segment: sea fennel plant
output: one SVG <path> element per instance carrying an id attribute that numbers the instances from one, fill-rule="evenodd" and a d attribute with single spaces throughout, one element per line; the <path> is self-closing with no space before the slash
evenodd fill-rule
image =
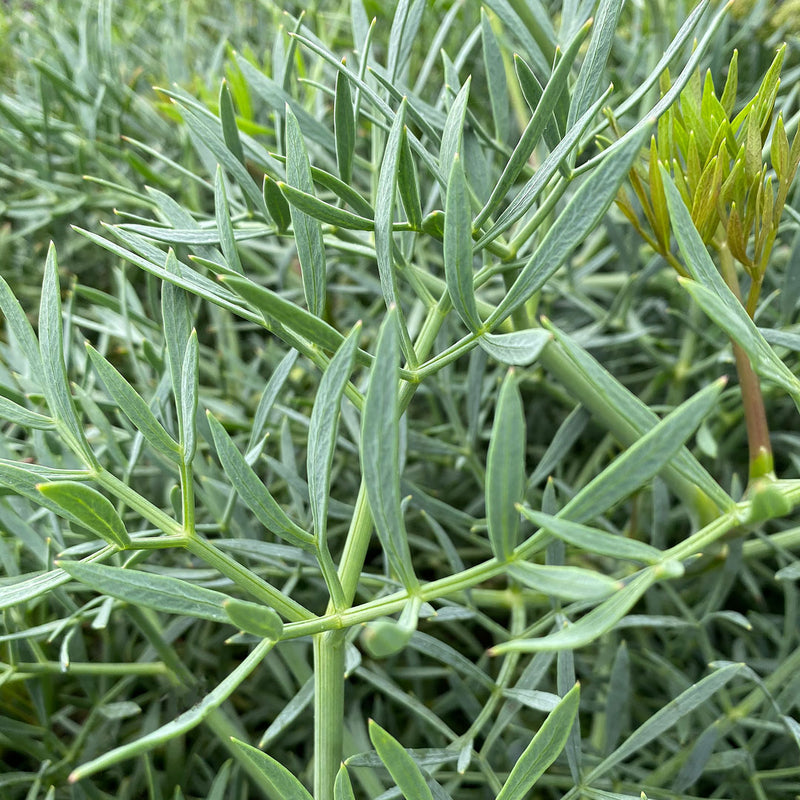
<path id="1" fill-rule="evenodd" d="M 782 630 L 767 609 L 747 616 L 729 600 L 734 586 L 779 588 L 796 608 L 797 531 L 774 519 L 800 501 L 800 482 L 786 478 L 743 498 L 714 479 L 690 441 L 698 428 L 712 441 L 731 393 L 708 366 L 662 404 L 657 376 L 643 388 L 614 362 L 616 352 L 641 345 L 631 364 L 671 349 L 673 333 L 648 296 L 670 253 L 632 278 L 620 266 L 632 245 L 609 210 L 656 125 L 685 91 L 727 17 L 702 3 L 677 25 L 665 54 L 618 33 L 641 12 L 616 2 L 565 3 L 556 23 L 540 3 L 455 4 L 443 12 L 413 0 L 373 23 L 358 0 L 334 26 L 350 32 L 347 52 L 322 30 L 325 17 L 280 17 L 271 54 L 264 63 L 242 46 L 212 107 L 179 88 L 161 89 L 197 155 L 192 170 L 152 147 L 150 154 L 190 186 L 180 202 L 164 186 L 137 193 L 139 212 L 84 237 L 119 261 L 113 289 L 64 292 L 55 248 L 46 257 L 36 330 L 6 282 L 0 280 L 0 308 L 5 318 L 0 399 L 3 562 L 15 570 L 4 584 L 3 746 L 27 766 L 1 777 L 13 797 L 228 798 L 474 798 L 686 796 L 687 789 L 713 797 L 720 764 L 731 772 L 719 785 L 730 797 L 783 791 L 796 777 L 795 687 L 800 648 L 789 614 Z M 678 195 L 663 178 L 676 235 L 697 282 L 691 296 L 787 397 L 796 397 L 798 381 L 756 327 L 735 314 Z M 624 78 L 625 61 L 638 46 L 650 65 L 623 94 L 605 86 L 607 69 Z M 608 105 L 629 131 L 603 152 L 593 146 L 601 108 Z M 678 74 L 658 101 L 650 96 L 668 65 Z M 643 308 L 622 314 L 635 282 Z"/>

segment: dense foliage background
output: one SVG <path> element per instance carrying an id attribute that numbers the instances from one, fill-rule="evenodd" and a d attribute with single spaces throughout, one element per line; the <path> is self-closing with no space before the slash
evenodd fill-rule
<path id="1" fill-rule="evenodd" d="M 186 519 L 185 483 L 126 414 L 84 347 L 87 340 L 145 400 L 170 436 L 185 437 L 183 410 L 172 401 L 170 330 L 180 338 L 183 313 L 197 332 L 197 454 L 193 463 L 195 526 L 229 558 L 315 614 L 324 614 L 329 595 L 317 560 L 265 530 L 223 460 L 220 441 L 233 441 L 292 520 L 306 531 L 317 525 L 306 465 L 311 417 L 333 346 L 291 355 L 292 324 L 262 316 L 257 293 L 236 303 L 199 282 L 169 304 L 153 264 L 163 270 L 168 250 L 203 276 L 237 271 L 301 308 L 309 297 L 294 238 L 300 223 L 273 179 L 258 202 L 263 179 L 300 151 L 339 185 L 314 172 L 315 190 L 331 206 L 376 221 L 392 120 L 406 95 L 408 131 L 438 147 L 459 91 L 472 75 L 462 152 L 474 207 L 486 202 L 531 115 L 515 52 L 546 82 L 558 44 L 566 51 L 586 18 L 617 13 L 611 2 L 405 3 L 408 31 L 398 34 L 397 9 L 380 3 L 159 2 L 11 2 L 3 3 L 0 27 L 0 272 L 41 338 L 42 347 L 60 343 L 86 440 L 102 467 L 171 520 Z M 344 726 L 337 731 L 357 798 L 400 796 L 369 719 L 393 735 L 427 773 L 431 797 L 493 798 L 549 712 L 579 679 L 580 711 L 562 753 L 526 797 L 791 798 L 800 795 L 800 689 L 798 596 L 800 529 L 789 513 L 763 522 L 752 515 L 705 551 L 682 559 L 683 573 L 653 583 L 634 607 L 584 646 L 490 654 L 489 647 L 544 636 L 598 603 L 586 594 L 532 588 L 529 577 L 499 573 L 413 608 L 395 627 L 347 627 Z M 136 607 L 85 576 L 28 590 L 58 565 L 99 551 L 98 539 L 36 496 L 35 484 L 82 465 L 52 426 L 27 426 L 11 417 L 0 433 L 0 601 L 0 796 L 10 798 L 243 798 L 260 796 L 256 769 L 229 745 L 226 732 L 258 746 L 312 787 L 314 659 L 310 635 L 275 646 L 221 708 L 225 718 L 164 739 L 73 784 L 67 778 L 76 767 L 154 732 L 203 699 L 241 665 L 259 639 L 217 619 Z M 629 442 L 618 434 L 634 395 L 661 418 L 723 375 L 732 378 L 686 444 L 697 461 L 737 503 L 748 485 L 747 437 L 727 332 L 710 321 L 618 210 L 612 207 L 512 322 L 551 319 L 565 351 L 588 358 L 581 396 L 550 361 L 517 366 L 513 380 L 524 410 L 525 505 L 554 515 L 614 463 Z M 477 347 L 420 380 L 399 430 L 404 522 L 416 577 L 425 584 L 453 576 L 499 555 L 487 532 L 487 467 L 508 369 L 494 354 Z M 692 7 L 664 0 L 622 4 L 602 77 L 620 131 L 632 130 L 659 98 L 657 83 L 626 106 L 678 35 L 670 74 L 678 76 L 719 8 L 698 9 L 697 28 L 679 35 Z M 776 106 L 791 134 L 798 124 L 800 26 L 792 3 L 737 3 L 702 45 L 698 61 L 721 87 L 733 50 L 738 48 L 740 101 L 753 96 L 781 41 L 788 44 Z M 327 221 L 324 228 L 328 288 L 318 318 L 345 336 L 361 320 L 359 347 L 374 356 L 387 312 L 371 233 Z M 615 136 L 598 112 L 564 166 L 563 194 L 547 193 L 506 235 L 515 252 L 483 251 L 481 266 L 499 263 L 478 300 L 495 307 L 580 185 L 578 174 Z M 670 485 L 664 471 L 582 522 L 667 552 L 709 521 Z M 799 367 L 800 200 L 794 188 L 779 231 L 755 323 L 795 375 Z M 361 487 L 361 406 L 371 374 L 357 356 L 333 454 L 327 536 L 332 554 L 340 556 Z M 416 336 L 445 286 L 440 213 L 396 233 L 403 266 L 397 303 Z M 105 563 L 243 597 L 230 576 L 192 549 L 134 549 L 107 557 Z M 360 76 L 392 113 L 351 85 L 351 101 L 361 102 L 348 181 L 334 139 L 335 68 L 315 48 L 360 69 L 367 35 L 373 61 Z M 52 406 L 9 319 L 0 343 L 0 396 L 39 413 Z M 800 479 L 797 407 L 783 387 L 763 382 L 778 478 Z M 445 209 L 445 193 L 408 139 L 396 221 Z M 553 541 L 535 559 L 629 582 L 639 568 L 610 554 Z M 396 564 L 373 538 L 352 605 L 375 602 L 402 588 Z M 510 186 L 504 208 L 564 134 L 565 108 L 557 108 L 551 127 Z M 152 519 L 119 496 L 110 498 L 132 535 L 153 536 Z M 41 324 L 45 263 L 60 285 L 57 325 Z M 429 344 L 439 354 L 465 335 L 463 322 L 451 312 Z M 573 93 L 588 48 L 585 40 L 565 81 Z M 526 518 L 519 542 L 539 527 Z"/>

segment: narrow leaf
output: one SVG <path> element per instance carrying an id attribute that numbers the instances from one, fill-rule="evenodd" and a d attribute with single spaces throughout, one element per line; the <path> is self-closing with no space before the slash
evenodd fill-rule
<path id="1" fill-rule="evenodd" d="M 285 767 L 279 762 L 260 750 L 233 737 L 231 742 L 239 751 L 241 756 L 261 773 L 263 778 L 262 785 L 272 800 L 314 800 L 296 777 Z"/>
<path id="2" fill-rule="evenodd" d="M 38 490 L 47 498 L 65 510 L 85 527 L 110 544 L 123 549 L 131 545 L 131 541 L 124 524 L 110 501 L 96 490 L 85 484 L 71 481 L 59 481 L 37 485 Z"/>
<path id="3" fill-rule="evenodd" d="M 580 30 L 566 48 L 562 57 L 550 77 L 534 113 L 529 121 L 487 202 L 475 221 L 475 226 L 479 227 L 489 218 L 501 203 L 522 170 L 551 120 L 553 112 L 567 85 L 567 78 L 581 45 L 588 34 L 591 24 L 587 23 Z"/>
<path id="4" fill-rule="evenodd" d="M 370 719 L 369 724 L 369 736 L 377 753 L 398 787 L 405 797 L 415 800 L 435 800 L 420 769 L 404 747 L 393 737 L 376 723 Z"/>
<path id="5" fill-rule="evenodd" d="M 583 522 L 605 512 L 654 477 L 675 455 L 717 403 L 720 394 L 726 383 L 726 379 L 722 378 L 707 386 L 674 410 L 617 458 L 584 488 L 562 509 L 559 516 L 578 522 Z"/>
<path id="6" fill-rule="evenodd" d="M 500 363 L 513 366 L 526 366 L 534 362 L 544 347 L 551 338 L 551 334 L 543 329 L 536 328 L 528 330 L 518 331 L 505 334 L 497 334 L 483 333 L 478 339 L 478 343 L 482 349 Z"/>
<path id="7" fill-rule="evenodd" d="M 525 800 L 531 796 L 530 791 L 549 766 L 553 763 L 563 749 L 578 713 L 580 694 L 580 687 L 577 683 L 564 697 L 549 715 L 525 750 L 517 761 L 498 795 L 496 800 Z"/>
<path id="8" fill-rule="evenodd" d="M 220 282 L 237 293 L 255 310 L 261 313 L 268 320 L 272 318 L 317 346 L 326 350 L 336 351 L 345 338 L 325 321 L 282 297 L 268 288 L 259 285 L 246 278 L 232 275 L 220 276 Z"/>
<path id="9" fill-rule="evenodd" d="M 198 403 L 199 371 L 199 357 L 197 331 L 193 329 L 188 341 L 182 364 L 181 375 L 181 404 L 180 411 L 182 439 L 181 443 L 184 464 L 188 465 L 192 462 L 196 449 L 196 415 Z"/>
<path id="10" fill-rule="evenodd" d="M 621 184 L 640 150 L 647 134 L 647 129 L 643 129 L 637 137 L 632 137 L 626 144 L 607 157 L 578 189 L 564 210 L 558 217 L 501 302 L 485 323 L 487 328 L 493 329 L 546 283 L 578 244 L 584 241 L 587 234 L 596 227 L 613 201 Z"/>
<path id="11" fill-rule="evenodd" d="M 354 111 L 351 98 L 350 83 L 345 73 L 338 72 L 336 78 L 334 108 L 334 129 L 336 148 L 337 165 L 340 179 L 345 183 L 350 183 L 352 176 L 356 132 Z"/>
<path id="12" fill-rule="evenodd" d="M 513 370 L 509 370 L 500 391 L 488 452 L 486 472 L 486 506 L 488 533 L 493 554 L 500 560 L 509 558 L 517 544 L 520 525 L 519 512 L 516 506 L 522 499 L 525 486 L 525 461 L 526 431 L 524 414 L 516 377 Z"/>
<path id="13" fill-rule="evenodd" d="M 311 415 L 308 434 L 307 459 L 308 489 L 315 534 L 318 542 L 324 541 L 326 533 L 331 470 L 333 461 L 342 396 L 352 370 L 362 325 L 356 324 L 329 364 L 322 378 Z"/>
<path id="14" fill-rule="evenodd" d="M 93 563 L 61 561 L 57 564 L 76 580 L 101 593 L 138 606 L 142 606 L 166 613 L 188 616 L 229 624 L 230 620 L 223 607 L 228 596 L 220 592 L 204 588 L 174 577 L 131 569 L 125 569 Z"/>
<path id="15" fill-rule="evenodd" d="M 303 283 L 307 306 L 312 314 L 319 317 L 323 316 L 326 297 L 327 268 L 321 227 L 318 221 L 310 217 L 294 205 L 290 205 L 290 210 L 299 260 L 302 272 Z M 291 108 L 286 105 L 286 175 L 288 184 L 310 195 L 314 193 L 309 160 L 300 126 Z"/>
<path id="16" fill-rule="evenodd" d="M 442 134 L 439 159 L 441 174 L 450 175 L 456 157 L 461 151 L 463 133 L 471 83 L 471 78 L 468 78 L 454 100 L 448 112 Z"/>
<path id="17" fill-rule="evenodd" d="M 568 129 L 597 99 L 600 85 L 604 77 L 606 65 L 616 32 L 620 13 L 624 3 L 620 0 L 601 0 L 595 14 L 592 37 L 573 92 L 570 104 L 567 125 Z"/>
<path id="18" fill-rule="evenodd" d="M 355 796 L 349 776 L 345 765 L 342 764 L 337 774 L 334 786 L 334 800 L 355 800 Z"/>
<path id="19" fill-rule="evenodd" d="M 0 275 L 0 311 L 5 319 L 7 327 L 16 340 L 24 356 L 32 375 L 42 386 L 45 382 L 44 373 L 41 356 L 37 340 L 32 327 L 22 308 L 5 280 Z"/>
<path id="20" fill-rule="evenodd" d="M 394 308 L 390 310 L 382 325 L 362 414 L 361 457 L 364 481 L 375 528 L 390 564 L 407 587 L 416 586 L 416 579 L 412 567 L 400 499 L 399 435 L 398 336 Z"/>
<path id="21" fill-rule="evenodd" d="M 222 80 L 219 97 L 219 113 L 223 137 L 226 146 L 241 164 L 245 164 L 244 154 L 239 134 L 231 92 L 227 80 Z"/>
<path id="22" fill-rule="evenodd" d="M 223 172 L 221 166 L 217 165 L 214 187 L 216 221 L 223 253 L 228 267 L 239 274 L 243 273 L 241 262 L 238 254 L 227 195 L 224 182 Z"/>
<path id="23" fill-rule="evenodd" d="M 69 782 L 74 783 L 124 760 L 140 755 L 164 744 L 191 730 L 210 716 L 263 661 L 265 656 L 274 645 L 272 640 L 266 639 L 251 651 L 239 665 L 230 673 L 207 695 L 198 703 L 174 719 L 141 738 L 105 753 L 75 769 L 69 776 Z M 285 800 L 279 794 L 274 800 Z M 291 794 L 284 796 L 291 799 Z"/>
<path id="24" fill-rule="evenodd" d="M 274 610 L 266 606 L 234 598 L 229 598 L 223 602 L 224 610 L 230 622 L 235 626 L 245 632 L 253 635 L 278 641 L 280 639 L 283 628 L 283 622 Z"/>
<path id="25" fill-rule="evenodd" d="M 63 353 L 63 344 L 60 289 L 55 247 L 51 244 L 49 248 L 44 271 L 39 317 L 40 354 L 44 381 L 43 387 L 48 406 L 53 416 L 59 423 L 73 448 L 78 451 L 89 464 L 95 464 L 95 457 L 85 437 L 83 427 L 78 418 L 76 407 L 70 390 Z"/>
<path id="26" fill-rule="evenodd" d="M 154 449 L 175 464 L 180 462 L 180 446 L 169 435 L 158 421 L 144 400 L 103 356 L 87 343 L 86 347 L 91 361 L 111 396 L 119 408 Z"/>
<path id="27" fill-rule="evenodd" d="M 55 424 L 53 419 L 42 414 L 30 410 L 1 395 L 0 396 L 0 417 L 21 426 L 31 428 L 45 430 L 49 430 L 54 428 Z"/>
<path id="28" fill-rule="evenodd" d="M 474 273 L 473 269 L 472 224 L 469 194 L 466 178 L 460 157 L 456 154 L 449 177 L 446 199 L 446 205 L 443 249 L 445 273 L 448 290 L 455 310 L 471 332 L 477 333 L 482 324 L 477 310 L 473 285 Z"/>
<path id="29" fill-rule="evenodd" d="M 624 587 L 620 582 L 602 574 L 581 568 L 557 565 L 541 565 L 517 560 L 510 565 L 509 572 L 515 579 L 529 588 L 546 595 L 567 600 L 601 600 Z"/>
<path id="30" fill-rule="evenodd" d="M 624 536 L 611 534 L 596 528 L 585 526 L 568 520 L 542 513 L 523 506 L 520 513 L 536 525 L 551 532 L 556 537 L 585 551 L 607 556 L 621 560 L 636 561 L 647 564 L 657 564 L 663 557 L 662 552 L 648 544 Z"/>
<path id="31" fill-rule="evenodd" d="M 593 769 L 585 778 L 587 784 L 604 775 L 617 764 L 639 750 L 647 744 L 662 735 L 689 713 L 705 702 L 745 668 L 744 664 L 727 664 L 691 686 L 652 716 L 627 738 L 616 750 Z"/>
<path id="32" fill-rule="evenodd" d="M 167 358 L 174 396 L 178 408 L 181 408 L 181 394 L 182 364 L 192 327 L 191 315 L 188 297 L 186 291 L 170 282 L 164 282 L 162 289 L 162 321 L 167 353 Z M 181 275 L 181 268 L 173 250 L 169 249 L 164 268 L 168 274 Z"/>
<path id="33" fill-rule="evenodd" d="M 313 549 L 314 537 L 292 521 L 274 499 L 269 491 L 247 462 L 234 444 L 221 424 L 208 412 L 208 419 L 217 453 L 231 484 L 262 525 L 291 544 L 309 550 Z"/>
<path id="34" fill-rule="evenodd" d="M 646 591 L 657 579 L 659 574 L 656 568 L 647 568 L 617 592 L 575 623 L 548 635 L 538 638 L 513 640 L 496 645 L 490 652 L 495 655 L 511 652 L 527 652 L 556 651 L 582 647 L 594 641 L 613 628 L 616 623 L 634 606 Z M 679 565 L 675 565 L 675 574 L 680 574 L 682 570 Z"/>
<path id="35" fill-rule="evenodd" d="M 505 142 L 508 137 L 510 125 L 509 118 L 509 94 L 506 81 L 505 68 L 501 51 L 488 16 L 483 8 L 481 8 L 481 34 L 484 64 L 488 86 L 488 90 L 496 139 L 500 142 Z"/>
<path id="36" fill-rule="evenodd" d="M 294 187 L 278 181 L 276 185 L 288 203 L 291 209 L 304 214 L 312 220 L 351 230 L 373 230 L 374 226 L 373 220 L 332 205 Z"/>

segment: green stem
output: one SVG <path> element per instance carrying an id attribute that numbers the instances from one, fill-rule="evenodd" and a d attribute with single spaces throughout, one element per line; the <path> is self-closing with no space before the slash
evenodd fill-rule
<path id="1" fill-rule="evenodd" d="M 315 720 L 314 739 L 314 800 L 333 800 L 333 787 L 342 759 L 342 743 L 344 708 L 344 675 L 345 633 L 339 629 L 317 634 L 314 638 L 314 716 Z"/>
<path id="2" fill-rule="evenodd" d="M 340 622 L 353 602 L 371 538 L 373 523 L 367 497 L 366 486 L 362 479 L 340 561 L 338 577 L 341 588 L 341 597 L 332 599 L 326 616 L 333 624 L 317 626 L 310 620 L 308 633 L 314 634 L 315 710 L 314 720 L 315 738 L 314 765 L 315 800 L 329 800 L 332 796 L 334 782 L 342 759 L 342 733 L 344 725 L 344 645 L 342 628 L 349 627 Z M 441 286 L 439 302 L 430 310 L 415 343 L 416 356 L 421 361 L 427 356 L 450 306 L 450 299 L 445 287 Z M 401 382 L 400 408 L 405 410 L 419 384 Z"/>
<path id="3" fill-rule="evenodd" d="M 196 536 L 186 540 L 186 546 L 188 550 L 227 577 L 244 590 L 279 613 L 292 622 L 315 619 L 315 615 L 296 601 L 281 592 L 254 573 L 201 537 Z"/>
<path id="4" fill-rule="evenodd" d="M 172 674 L 163 662 L 137 663 L 100 663 L 84 662 L 70 663 L 66 668 L 60 662 L 48 661 L 31 663 L 18 663 L 14 665 L 13 669 L 16 674 L 11 677 L 11 681 L 24 679 L 30 675 L 39 674 L 62 674 L 112 676 L 116 677 L 132 675 L 157 677 L 158 676 L 168 677 Z M 0 664 L 0 669 L 6 669 L 9 665 Z"/>

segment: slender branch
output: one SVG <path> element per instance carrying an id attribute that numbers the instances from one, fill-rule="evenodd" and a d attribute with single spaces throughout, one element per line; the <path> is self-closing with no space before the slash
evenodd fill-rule
<path id="1" fill-rule="evenodd" d="M 742 394 L 742 400 L 748 440 L 749 456 L 749 478 L 751 483 L 761 478 L 775 478 L 773 457 L 765 408 L 759 380 L 752 368 L 749 358 L 744 351 L 737 343 L 732 341 L 733 351 Z M 720 258 L 720 269 L 723 279 L 741 303 L 742 298 L 735 266 L 735 261 L 725 240 L 716 245 Z M 758 295 L 752 296 L 756 284 L 754 280 L 747 306 L 754 305 Z M 752 312 L 748 306 L 748 312 L 752 317 Z"/>

